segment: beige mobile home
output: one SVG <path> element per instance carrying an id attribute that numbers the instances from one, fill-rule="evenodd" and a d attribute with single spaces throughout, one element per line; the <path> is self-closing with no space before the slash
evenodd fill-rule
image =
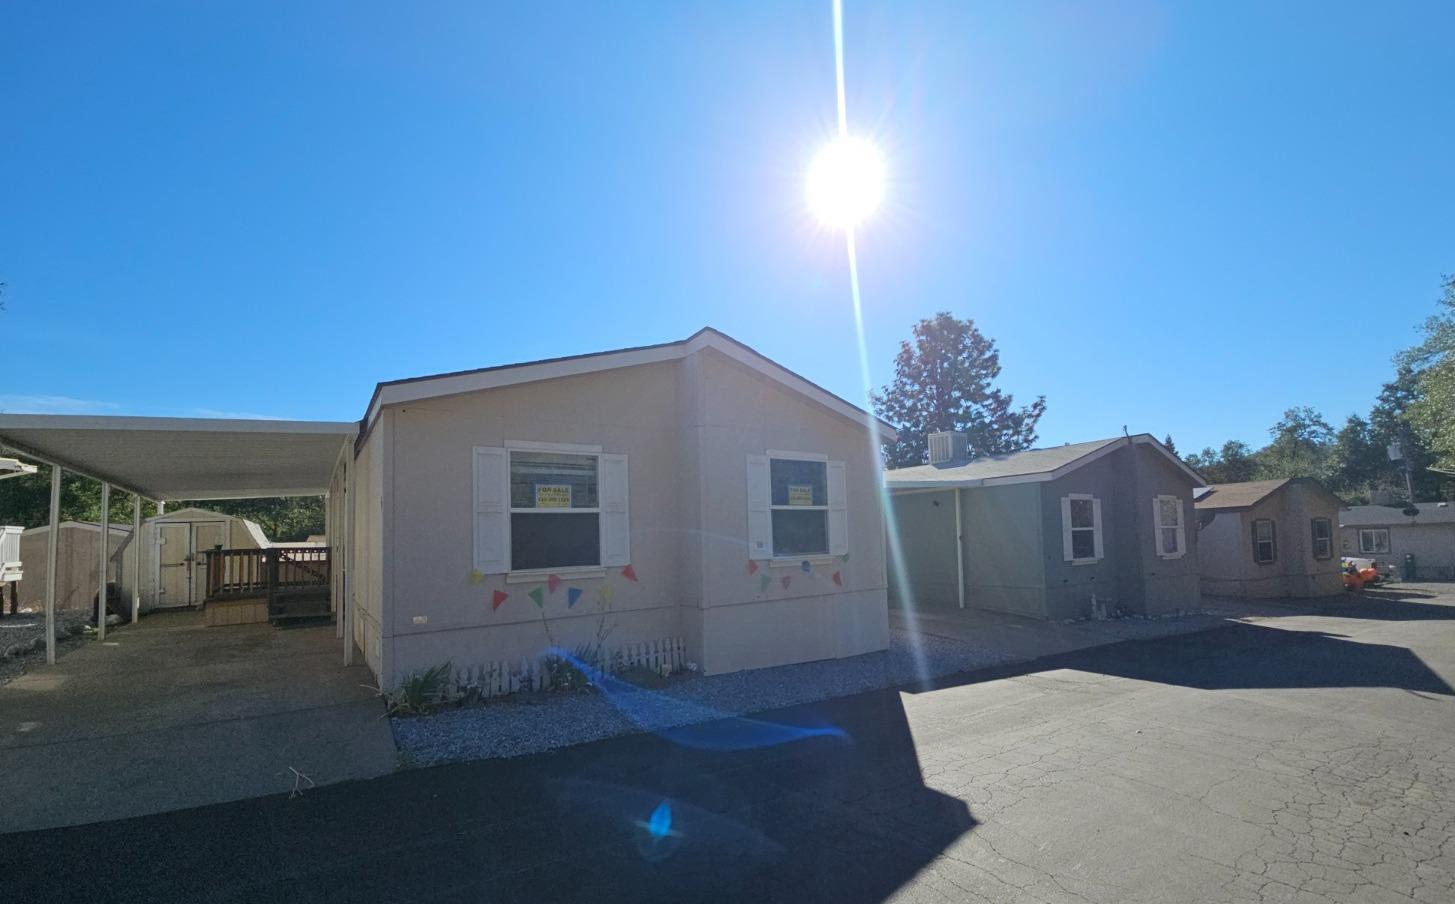
<path id="1" fill-rule="evenodd" d="M 352 462 L 340 462 L 330 494 L 338 512 L 353 512 L 348 584 L 356 642 L 385 687 L 418 669 L 449 661 L 457 668 L 539 655 L 553 645 L 569 649 L 609 630 L 613 645 L 681 639 L 700 669 L 715 673 L 860 654 L 887 648 L 888 632 L 877 444 L 894 431 L 852 405 L 715 330 L 705 329 L 686 340 L 662 345 L 379 384 L 368 408 Z"/>
<path id="2" fill-rule="evenodd" d="M 1311 477 L 1211 485 L 1198 491 L 1196 506 L 1201 551 L 1203 593 L 1210 595 L 1250 598 L 1307 597 L 1337 594 L 1342 590 L 1342 577 L 1334 530 L 1339 521 L 1340 499 Z"/>

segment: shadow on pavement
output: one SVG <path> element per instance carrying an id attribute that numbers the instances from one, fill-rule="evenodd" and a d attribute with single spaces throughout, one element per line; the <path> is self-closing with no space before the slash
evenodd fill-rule
<path id="1" fill-rule="evenodd" d="M 899 692 L 886 690 L 755 716 L 791 725 L 833 724 L 845 737 L 819 736 L 771 747 L 731 752 L 690 749 L 651 734 L 620 738 L 525 758 L 445 766 L 320 788 L 293 800 L 278 796 L 127 820 L 6 836 L 0 846 L 8 889 L 17 900 L 322 902 L 327 901 L 804 900 L 883 901 L 976 824 L 964 802 L 925 787 Z M 84 862 L 84 870 L 57 867 Z"/>

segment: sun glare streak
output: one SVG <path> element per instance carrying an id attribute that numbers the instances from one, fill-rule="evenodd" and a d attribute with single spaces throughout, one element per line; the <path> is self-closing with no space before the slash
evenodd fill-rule
<path id="1" fill-rule="evenodd" d="M 886 554 L 893 567 L 896 590 L 905 619 L 912 659 L 921 684 L 927 684 L 931 678 L 919 636 L 917 615 L 903 567 L 902 547 L 896 524 L 891 516 L 888 491 L 881 478 L 879 488 L 881 507 L 885 520 Z M 883 464 L 877 420 L 873 412 L 872 389 L 864 324 L 854 227 L 858 221 L 844 223 L 853 313 L 857 341 L 871 456 L 882 476 Z M 845 78 L 842 0 L 833 0 L 836 82 L 839 142 L 849 142 Z M 882 171 L 878 175 L 879 189 L 882 193 Z"/>

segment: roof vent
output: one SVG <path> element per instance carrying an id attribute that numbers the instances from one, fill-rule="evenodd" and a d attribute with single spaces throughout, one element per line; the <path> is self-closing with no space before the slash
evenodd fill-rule
<path id="1" fill-rule="evenodd" d="M 928 436 L 929 464 L 936 465 L 965 463 L 968 459 L 968 433 L 955 431 L 932 432 Z"/>

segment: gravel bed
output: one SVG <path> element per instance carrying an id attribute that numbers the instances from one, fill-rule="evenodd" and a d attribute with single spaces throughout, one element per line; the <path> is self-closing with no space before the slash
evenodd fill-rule
<path id="1" fill-rule="evenodd" d="M 26 672 L 29 667 L 44 661 L 45 641 L 45 619 L 43 613 L 23 612 L 17 615 L 6 615 L 0 619 L 0 685 Z M 84 610 L 59 610 L 56 615 L 58 654 L 77 641 L 90 614 Z"/>
<path id="2" fill-rule="evenodd" d="M 618 698 L 633 716 L 595 689 L 566 694 L 519 695 L 502 701 L 445 710 L 428 716 L 391 718 L 394 735 L 404 763 L 416 766 L 524 755 L 639 731 L 678 727 L 916 682 L 921 677 L 907 632 L 891 627 L 888 650 L 845 659 L 828 660 L 712 676 L 697 675 L 676 680 L 660 691 L 637 691 Z M 1015 662 L 1017 657 L 1009 652 L 928 634 L 920 638 L 926 676 L 933 678 Z M 1095 625 L 1099 635 L 1089 646 L 1125 640 L 1153 638 L 1201 630 L 1225 622 L 1221 614 L 1206 610 L 1180 616 L 1153 619 L 1130 618 L 1082 624 Z"/>
<path id="3" fill-rule="evenodd" d="M 592 690 L 569 694 L 523 696 L 494 703 L 448 710 L 425 717 L 397 717 L 392 720 L 395 738 L 406 762 L 421 766 L 474 759 L 517 756 L 591 741 L 640 730 L 682 726 L 913 682 L 919 675 L 906 633 L 892 629 L 889 650 L 865 655 L 712 676 L 690 676 L 655 692 L 641 691 L 630 694 L 635 722 L 605 696 Z M 937 677 L 1006 662 L 1007 655 L 957 641 L 926 635 L 922 644 L 928 675 Z"/>

